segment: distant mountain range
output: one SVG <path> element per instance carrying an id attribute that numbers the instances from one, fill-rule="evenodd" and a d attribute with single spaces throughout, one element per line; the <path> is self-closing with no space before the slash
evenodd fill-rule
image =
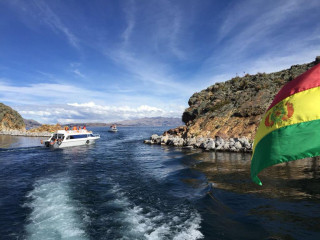
<path id="1" fill-rule="evenodd" d="M 142 118 L 138 119 L 130 120 L 117 121 L 108 123 L 76 123 L 64 124 L 67 125 L 74 125 L 78 126 L 78 125 L 82 126 L 85 125 L 89 127 L 104 126 L 109 126 L 113 124 L 115 124 L 119 126 L 164 126 L 177 127 L 185 124 L 181 121 L 181 118 L 177 118 L 157 117 L 153 117 L 151 118 Z"/>
<path id="2" fill-rule="evenodd" d="M 180 118 L 154 117 L 151 118 L 143 118 L 131 120 L 118 121 L 107 123 L 94 123 L 90 122 L 86 123 L 79 123 L 59 124 L 62 126 L 81 126 L 85 125 L 89 127 L 109 126 L 113 124 L 120 126 L 160 126 L 177 127 L 184 124 Z M 32 129 L 37 128 L 44 125 L 32 119 L 23 119 L 20 114 L 4 104 L 0 103 L 0 130 L 28 129 Z"/>
<path id="3" fill-rule="evenodd" d="M 34 120 L 30 119 L 23 119 L 24 122 L 26 126 L 26 129 L 30 129 L 38 127 L 42 125 L 42 124 Z"/>
<path id="4" fill-rule="evenodd" d="M 143 118 L 132 120 L 126 120 L 114 123 L 116 124 L 126 126 L 179 126 L 184 125 L 181 118 L 175 118 L 157 117 L 154 117 L 150 118 Z"/>

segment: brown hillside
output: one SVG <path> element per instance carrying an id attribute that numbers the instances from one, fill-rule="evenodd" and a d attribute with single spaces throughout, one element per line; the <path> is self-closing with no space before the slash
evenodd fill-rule
<path id="1" fill-rule="evenodd" d="M 0 131 L 5 131 L 16 130 L 25 131 L 25 124 L 22 117 L 21 116 L 18 112 L 12 109 L 12 108 L 1 103 L 0 104 Z"/>

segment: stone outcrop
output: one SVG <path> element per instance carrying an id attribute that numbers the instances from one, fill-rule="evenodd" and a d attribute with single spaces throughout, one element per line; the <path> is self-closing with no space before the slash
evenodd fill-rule
<path id="1" fill-rule="evenodd" d="M 189 138 L 184 138 L 176 135 L 172 135 L 166 134 L 160 136 L 155 134 L 150 137 L 150 140 L 145 140 L 144 143 L 149 144 L 167 145 L 172 146 L 181 147 L 191 149 L 195 148 L 199 148 L 210 151 L 214 150 L 217 151 L 245 152 L 252 152 L 252 142 L 245 137 L 239 138 L 234 138 L 224 139 L 220 137 L 210 138 L 206 138 L 202 137 L 198 138 L 193 137 Z"/>
<path id="2" fill-rule="evenodd" d="M 22 117 L 21 116 L 18 112 L 12 109 L 12 108 L 1 103 L 0 104 L 0 131 L 10 131 L 15 130 L 25 132 L 26 130 L 25 124 Z"/>
<path id="3" fill-rule="evenodd" d="M 15 130 L 12 130 L 8 131 L 0 131 L 0 135 L 5 135 L 18 136 L 35 137 L 47 137 L 51 136 L 51 132 L 33 132 L 25 131 Z"/>

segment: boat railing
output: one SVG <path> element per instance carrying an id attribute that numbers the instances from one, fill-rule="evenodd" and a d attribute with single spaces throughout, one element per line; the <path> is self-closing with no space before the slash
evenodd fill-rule
<path id="1" fill-rule="evenodd" d="M 95 137 L 100 137 L 100 134 L 92 134 L 94 138 Z"/>

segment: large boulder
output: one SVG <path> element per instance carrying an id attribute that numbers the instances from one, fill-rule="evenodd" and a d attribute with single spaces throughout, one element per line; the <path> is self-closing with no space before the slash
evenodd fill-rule
<path id="1" fill-rule="evenodd" d="M 215 148 L 215 141 L 214 140 L 210 138 L 207 143 L 206 146 L 205 150 L 206 149 L 207 150 L 214 150 Z"/>

